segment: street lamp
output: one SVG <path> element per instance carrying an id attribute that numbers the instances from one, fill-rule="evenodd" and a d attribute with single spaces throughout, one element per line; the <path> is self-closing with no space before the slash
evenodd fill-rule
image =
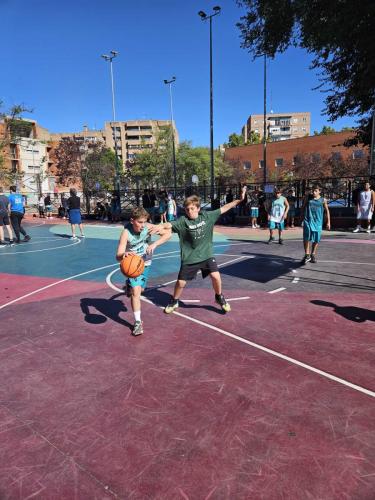
<path id="1" fill-rule="evenodd" d="M 119 162 L 117 146 L 117 134 L 115 122 L 116 122 L 115 101 L 114 87 L 113 66 L 113 62 L 112 64 L 113 59 L 117 57 L 119 53 L 117 51 L 111 50 L 109 55 L 105 54 L 100 56 L 105 60 L 110 63 L 111 88 L 112 92 L 112 108 L 114 127 L 114 133 L 115 155 L 115 190 L 119 193 L 120 188 L 119 183 Z"/>
<path id="2" fill-rule="evenodd" d="M 263 88 L 264 92 L 264 96 L 263 125 L 264 128 L 263 133 L 263 182 L 264 186 L 263 188 L 264 190 L 267 182 L 267 125 L 266 121 L 267 115 L 267 86 L 266 88 L 267 80 L 267 57 L 264 53 L 264 83 Z"/>
<path id="3" fill-rule="evenodd" d="M 172 88 L 172 84 L 176 81 L 176 77 L 174 76 L 169 80 L 164 80 L 164 84 L 169 85 L 170 101 L 170 111 L 171 119 L 172 141 L 172 146 L 173 164 L 174 186 L 174 196 L 176 199 L 177 191 L 177 183 L 176 160 L 175 143 L 174 130 L 174 122 L 173 109 Z"/>
<path id="4" fill-rule="evenodd" d="M 214 12 L 210 15 L 208 15 L 203 11 L 199 11 L 198 14 L 203 22 L 209 20 L 210 30 L 210 164 L 211 186 L 211 206 L 214 198 L 214 156 L 213 133 L 213 82 L 212 59 L 212 18 L 221 13 L 221 7 L 216 6 L 212 8 Z"/>

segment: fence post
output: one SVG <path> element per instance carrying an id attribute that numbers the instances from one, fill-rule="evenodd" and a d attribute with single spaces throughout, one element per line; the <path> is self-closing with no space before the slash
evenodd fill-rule
<path id="1" fill-rule="evenodd" d="M 352 188 L 352 184 L 351 180 L 349 180 L 347 186 L 347 207 L 350 207 L 351 205 L 351 200 Z"/>
<path id="2" fill-rule="evenodd" d="M 206 202 L 206 195 L 207 197 L 206 188 L 206 182 L 204 179 L 203 186 L 203 198 L 205 204 Z"/>

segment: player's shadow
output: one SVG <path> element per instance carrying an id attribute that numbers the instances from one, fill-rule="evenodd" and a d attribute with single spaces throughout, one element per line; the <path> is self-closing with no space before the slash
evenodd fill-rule
<path id="1" fill-rule="evenodd" d="M 220 269 L 220 273 L 233 277 L 260 283 L 266 283 L 286 274 L 300 267 L 301 263 L 299 261 L 292 258 L 279 255 L 249 252 L 240 252 L 245 258 L 246 254 L 255 258 L 244 259 L 221 267 Z"/>
<path id="2" fill-rule="evenodd" d="M 155 304 L 159 306 L 164 307 L 169 303 L 171 299 L 171 294 L 164 292 L 161 288 L 156 288 L 145 292 L 145 297 L 150 300 Z M 185 309 L 191 309 L 195 308 L 208 310 L 216 313 L 224 315 L 226 313 L 220 309 L 220 305 L 216 307 L 209 305 L 197 303 L 196 304 L 184 303 L 183 298 L 179 300 L 179 309 L 177 309 L 181 311 Z"/>
<path id="3" fill-rule="evenodd" d="M 312 300 L 311 303 L 315 305 L 327 307 L 332 307 L 334 312 L 339 315 L 346 319 L 354 322 L 361 323 L 368 321 L 372 321 L 375 322 L 375 311 L 358 307 L 352 306 L 339 306 L 331 302 L 320 300 Z"/>
<path id="4" fill-rule="evenodd" d="M 128 311 L 122 300 L 116 300 L 118 296 L 122 297 L 124 294 L 116 294 L 109 299 L 97 298 L 82 298 L 80 302 L 81 309 L 85 317 L 85 321 L 91 324 L 103 324 L 109 319 L 124 326 L 131 327 L 132 325 L 128 322 L 120 317 L 120 313 Z M 97 312 L 92 312 L 94 310 Z"/>

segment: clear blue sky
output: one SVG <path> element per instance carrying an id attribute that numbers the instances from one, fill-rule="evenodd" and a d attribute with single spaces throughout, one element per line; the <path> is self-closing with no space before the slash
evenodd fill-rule
<path id="1" fill-rule="evenodd" d="M 209 24 L 202 22 L 197 13 L 200 9 L 210 13 L 214 4 L 222 6 L 222 13 L 214 19 L 214 121 L 215 145 L 223 143 L 231 132 L 239 133 L 248 116 L 263 111 L 263 73 L 262 61 L 253 62 L 245 50 L 240 48 L 239 30 L 235 27 L 242 13 L 233 0 L 144 0 L 140 2 L 127 0 L 31 0 L 0 0 L 0 16 L 2 20 L 1 66 L 2 72 L 0 96 L 7 106 L 22 102 L 35 110 L 30 116 L 52 132 L 79 131 L 85 123 L 91 128 L 101 128 L 112 116 L 109 65 L 99 56 L 115 48 L 120 54 L 114 65 L 117 119 L 169 119 L 169 94 L 163 80 L 176 75 L 177 81 L 174 87 L 174 107 L 176 123 L 181 140 L 191 140 L 196 145 L 209 145 Z M 310 56 L 302 50 L 292 49 L 269 63 L 268 96 L 270 109 L 271 93 L 273 112 L 298 111 L 310 111 L 312 115 L 312 131 L 328 123 L 328 118 L 322 115 L 324 94 L 311 89 L 318 84 L 317 74 L 309 69 Z M 349 117 L 332 124 L 336 128 L 354 125 L 356 119 Z"/>

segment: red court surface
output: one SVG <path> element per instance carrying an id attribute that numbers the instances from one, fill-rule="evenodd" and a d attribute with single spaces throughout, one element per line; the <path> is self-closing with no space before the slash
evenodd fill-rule
<path id="1" fill-rule="evenodd" d="M 47 252 L 54 241 L 37 242 L 52 233 L 61 234 L 65 228 L 47 225 L 30 229 L 35 246 L 22 248 L 44 251 L 17 255 L 18 248 L 0 256 L 0 380 L 0 499 L 252 499 L 344 499 L 373 500 L 375 488 L 375 337 L 373 236 L 340 234 L 325 237 L 316 267 L 300 267 L 301 244 L 299 231 L 288 233 L 284 247 L 264 245 L 267 232 L 218 228 L 215 241 L 226 296 L 233 310 L 225 315 L 215 306 L 209 281 L 198 278 L 184 293 L 182 304 L 175 314 L 165 315 L 161 307 L 168 302 L 178 266 L 175 241 L 161 248 L 153 264 L 153 273 L 142 307 L 145 334 L 135 339 L 129 334 L 133 319 L 129 301 L 120 291 L 123 283 L 113 259 L 119 229 L 87 228 L 87 239 L 77 245 Z"/>

